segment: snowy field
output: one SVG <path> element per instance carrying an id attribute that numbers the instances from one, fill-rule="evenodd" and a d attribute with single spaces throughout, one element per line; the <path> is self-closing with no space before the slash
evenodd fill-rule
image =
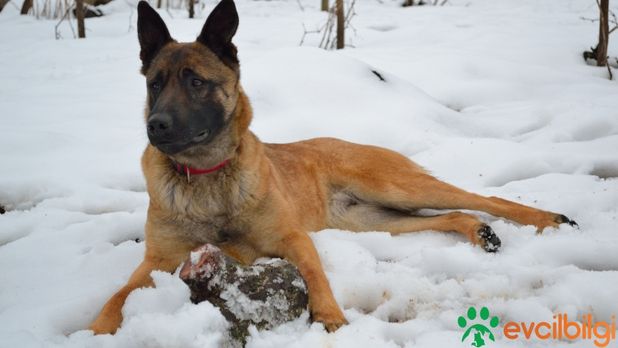
<path id="1" fill-rule="evenodd" d="M 596 43 L 597 24 L 579 19 L 598 15 L 593 0 L 451 0 L 445 7 L 398 7 L 399 1 L 358 0 L 351 38 L 354 48 L 333 52 L 316 49 L 320 36 L 310 34 L 299 48 L 304 26 L 312 30 L 324 23 L 327 15 L 318 11 L 319 0 L 293 0 L 269 1 L 237 0 L 241 25 L 234 40 L 239 48 L 243 85 L 255 109 L 252 129 L 263 141 L 284 142 L 319 136 L 335 136 L 352 141 L 390 147 L 413 159 L 443 179 L 477 193 L 496 195 L 567 215 L 579 223 L 580 229 L 564 226 L 536 236 L 535 228 L 481 215 L 502 239 L 503 249 L 491 255 L 454 234 L 429 231 L 394 237 L 380 231 L 358 234 L 333 229 L 312 234 L 335 295 L 350 324 L 331 334 L 304 317 L 268 332 L 253 332 L 248 347 L 467 347 L 456 319 L 470 306 L 485 307 L 504 321 L 550 321 L 554 313 L 567 313 L 571 319 L 591 312 L 597 320 L 610 321 L 618 309 L 618 82 L 607 80 L 607 69 L 585 65 L 580 53 Z M 8 211 L 0 217 L 0 347 L 217 347 L 227 327 L 219 311 L 208 303 L 191 305 L 187 289 L 177 276 L 155 272 L 156 288 L 135 291 L 126 302 L 123 326 L 115 336 L 94 336 L 86 328 L 110 296 L 124 283 L 143 256 L 143 227 L 148 200 L 138 160 L 147 141 L 142 115 L 146 85 L 139 71 L 136 14 L 124 0 L 114 0 L 102 18 L 87 20 L 87 40 L 74 40 L 67 24 L 60 25 L 62 40 L 54 40 L 55 21 L 22 17 L 10 2 L 0 16 L 0 202 Z M 161 12 L 175 39 L 194 40 L 215 1 L 206 0 L 206 9 L 189 21 L 184 11 Z M 498 328 L 492 347 L 593 347 L 591 340 L 507 340 Z M 617 35 L 608 54 L 618 56 Z M 370 70 L 375 68 L 387 81 L 381 82 Z"/>

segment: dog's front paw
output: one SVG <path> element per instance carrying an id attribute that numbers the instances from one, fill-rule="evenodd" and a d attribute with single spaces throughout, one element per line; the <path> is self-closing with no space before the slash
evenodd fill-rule
<path id="1" fill-rule="evenodd" d="M 88 328 L 93 331 L 95 335 L 106 334 L 114 334 L 119 327 L 122 321 L 122 315 L 116 316 L 110 316 L 101 314 Z"/>
<path id="2" fill-rule="evenodd" d="M 336 318 L 330 317 L 326 317 L 318 318 L 314 319 L 314 321 L 321 322 L 325 327 L 328 332 L 333 332 L 337 330 L 341 327 L 348 324 L 347 319 L 346 321 L 345 317 L 341 316 L 342 317 L 334 317 Z"/>
<path id="3" fill-rule="evenodd" d="M 312 320 L 316 322 L 321 322 L 325 327 L 328 332 L 333 332 L 343 326 L 348 324 L 348 323 L 340 309 L 338 308 L 328 311 L 312 311 Z"/>

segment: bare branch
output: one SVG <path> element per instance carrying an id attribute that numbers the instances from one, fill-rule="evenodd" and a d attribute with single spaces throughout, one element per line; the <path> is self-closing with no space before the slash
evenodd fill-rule
<path id="1" fill-rule="evenodd" d="M 303 10 L 303 13 L 305 9 L 300 0 L 296 0 L 298 5 L 302 12 Z"/>
<path id="2" fill-rule="evenodd" d="M 129 7 L 131 10 L 129 18 L 129 23 L 128 32 L 130 32 L 134 29 L 132 20 L 134 13 L 134 6 L 127 0 L 124 1 L 129 5 Z"/>
<path id="3" fill-rule="evenodd" d="M 55 26 L 55 36 L 56 40 L 58 40 L 62 38 L 60 33 L 58 29 L 62 22 L 68 17 L 68 21 L 74 37 L 75 39 L 75 32 L 70 20 L 70 12 L 72 9 L 74 5 L 68 7 L 60 20 Z"/>
<path id="4" fill-rule="evenodd" d="M 18 10 L 20 10 L 19 6 L 12 1 L 9 0 L 8 3 L 9 3 L 13 6 Z"/>
<path id="5" fill-rule="evenodd" d="M 313 30 L 307 30 L 307 29 L 304 23 L 302 23 L 303 29 L 303 35 L 299 44 L 299 46 L 302 46 L 307 35 L 308 34 L 319 34 L 322 30 L 322 28 L 320 28 Z"/>

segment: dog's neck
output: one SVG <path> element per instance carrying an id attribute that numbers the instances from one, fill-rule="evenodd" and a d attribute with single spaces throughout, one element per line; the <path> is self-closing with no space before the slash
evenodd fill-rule
<path id="1" fill-rule="evenodd" d="M 174 168 L 172 160 L 153 146 L 148 145 L 141 161 L 152 206 L 160 206 L 172 212 L 198 220 L 208 219 L 210 215 L 227 214 L 230 209 L 237 211 L 242 206 L 251 205 L 255 195 L 240 194 L 246 192 L 257 192 L 261 194 L 267 191 L 266 181 L 260 180 L 260 173 L 269 172 L 270 163 L 264 153 L 264 146 L 260 141 L 248 128 L 251 118 L 251 109 L 246 96 L 241 93 L 238 106 L 231 125 L 230 136 L 235 137 L 234 141 L 236 145 L 230 153 L 215 159 L 205 165 L 216 165 L 224 160 L 229 159 L 225 166 L 211 173 L 191 177 L 190 180 Z M 192 202 L 188 205 L 179 202 Z M 239 194 L 229 194 L 234 192 Z"/>
<path id="2" fill-rule="evenodd" d="M 173 164 L 174 169 L 182 175 L 186 175 L 188 181 L 190 182 L 192 176 L 210 174 L 219 170 L 223 168 L 231 161 L 227 159 L 213 167 L 207 168 L 195 168 L 175 162 Z"/>

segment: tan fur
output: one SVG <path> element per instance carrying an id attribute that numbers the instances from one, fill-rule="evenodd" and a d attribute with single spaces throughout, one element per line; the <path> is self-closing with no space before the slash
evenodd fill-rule
<path id="1" fill-rule="evenodd" d="M 334 330 L 347 322 L 335 301 L 314 246 L 307 232 L 333 228 L 355 231 L 385 231 L 397 233 L 427 230 L 459 232 L 475 244 L 482 244 L 478 232 L 483 225 L 475 216 L 458 212 L 433 217 L 415 216 L 417 209 L 463 209 L 483 211 L 527 225 L 535 225 L 540 229 L 558 226 L 559 215 L 493 197 L 489 198 L 466 192 L 436 179 L 405 157 L 390 150 L 327 138 L 315 139 L 288 144 L 264 144 L 248 129 L 252 116 L 249 101 L 239 84 L 238 71 L 222 63 L 206 48 L 198 43 L 184 44 L 173 42 L 164 47 L 145 74 L 151 80 L 155 74 L 177 74 L 186 66 L 221 83 L 213 97 L 223 105 L 229 117 L 229 122 L 220 134 L 208 145 L 198 146 L 169 157 L 149 144 L 143 154 L 142 165 L 150 201 L 145 229 L 145 258 L 126 285 L 109 300 L 90 327 L 97 334 L 115 332 L 122 322 L 121 309 L 127 296 L 133 289 L 152 285 L 151 270 L 174 271 L 188 256 L 190 250 L 204 243 L 214 243 L 230 255 L 247 264 L 259 257 L 284 257 L 296 265 L 308 286 L 311 316 L 315 320 L 324 323 L 328 330 Z M 221 162 L 230 158 L 228 165 L 213 173 L 192 177 L 190 181 L 173 169 L 171 160 L 191 166 L 205 168 Z M 160 98 L 169 103 L 191 103 L 171 80 Z"/>

